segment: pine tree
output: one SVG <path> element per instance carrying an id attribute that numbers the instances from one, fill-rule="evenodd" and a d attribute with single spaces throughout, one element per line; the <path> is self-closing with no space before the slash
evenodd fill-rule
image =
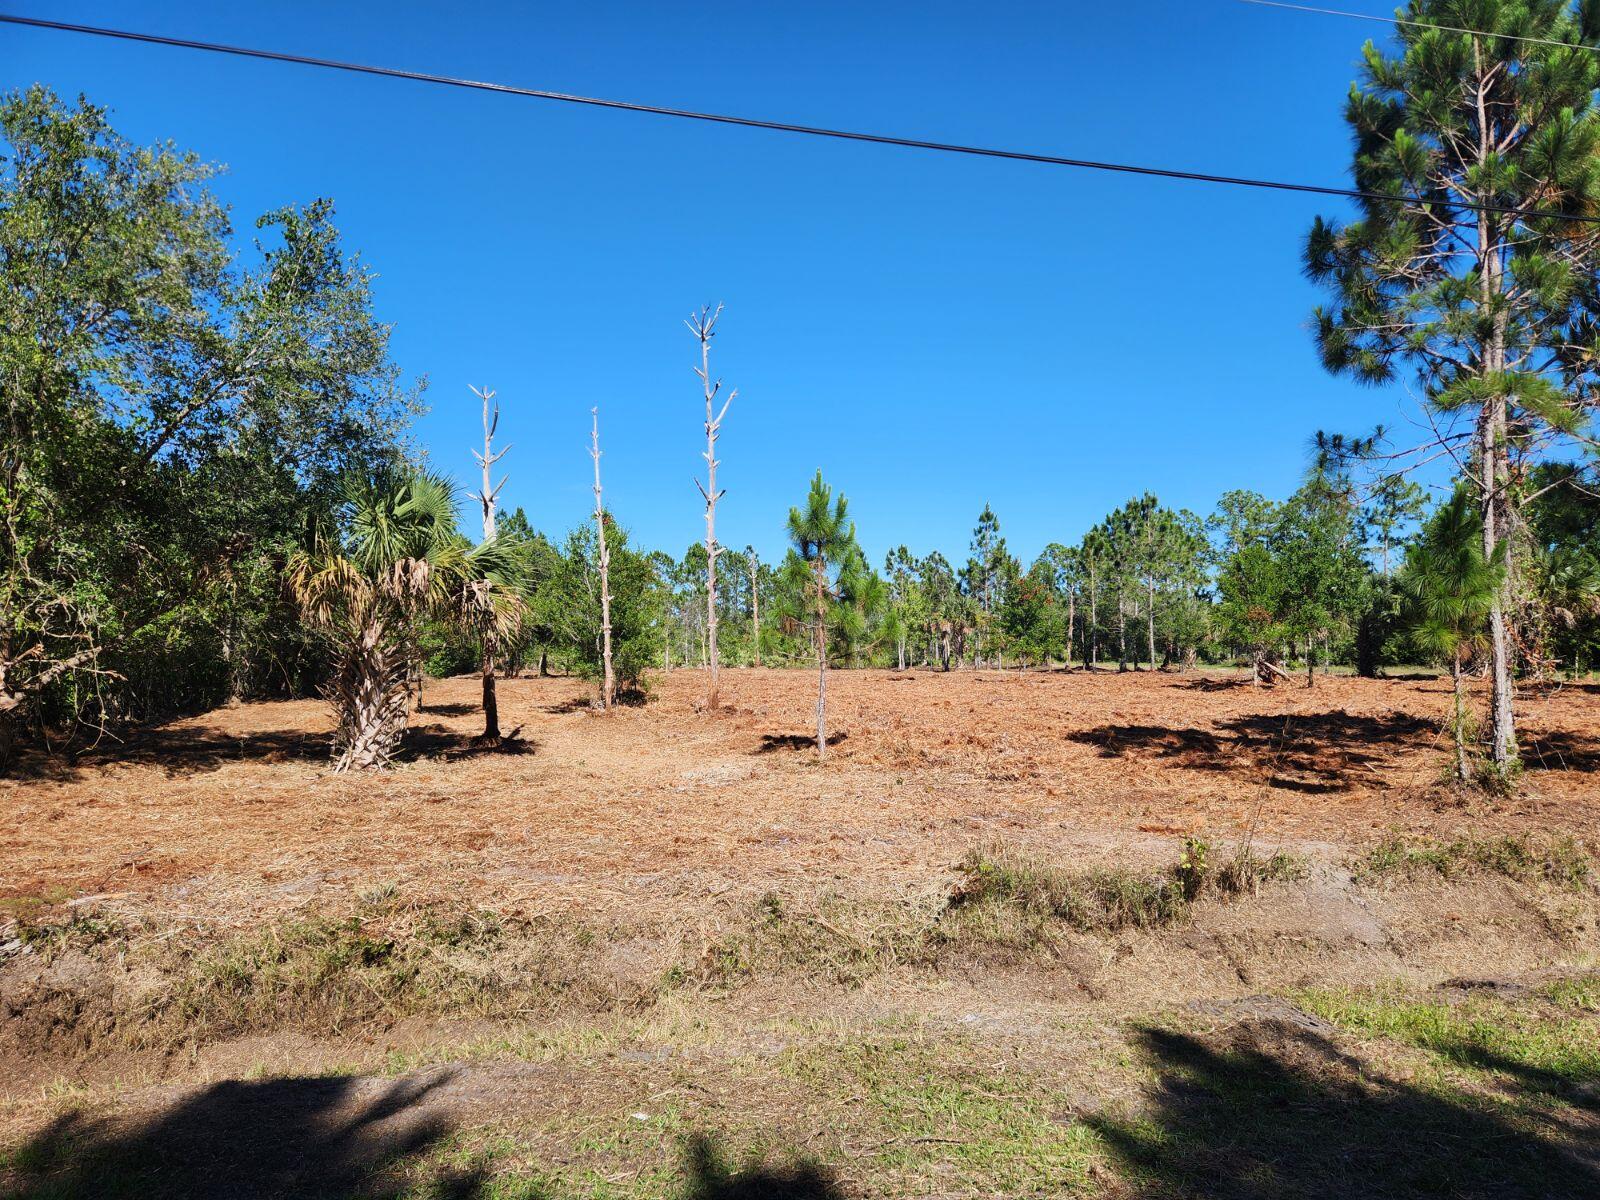
<path id="1" fill-rule="evenodd" d="M 819 470 L 812 481 L 804 507 L 791 509 L 788 521 L 788 532 L 795 554 L 808 570 L 810 578 L 812 626 L 818 670 L 818 696 L 816 710 L 816 745 L 819 759 L 826 757 L 826 697 L 829 619 L 840 600 L 839 573 L 857 552 L 854 526 L 848 519 L 847 500 L 841 493 L 836 499 Z"/>
<path id="2" fill-rule="evenodd" d="M 1484 558 L 1480 520 L 1466 487 L 1460 487 L 1426 524 L 1417 542 L 1408 550 L 1401 583 L 1408 600 L 1411 632 L 1418 645 L 1451 664 L 1454 697 L 1452 727 L 1455 746 L 1456 779 L 1465 783 L 1470 774 L 1468 747 L 1469 724 L 1463 674 L 1465 665 L 1485 645 L 1486 618 L 1497 597 L 1505 572 L 1505 544 L 1497 545 L 1492 558 Z"/>
<path id="3" fill-rule="evenodd" d="M 1306 263 L 1310 277 L 1329 286 L 1337 303 L 1315 314 L 1320 352 L 1327 369 L 1376 384 L 1411 373 L 1432 409 L 1471 416 L 1471 429 L 1443 432 L 1438 440 L 1464 460 L 1479 508 L 1484 556 L 1489 560 L 1517 527 L 1515 487 L 1520 461 L 1582 424 L 1582 404 L 1597 380 L 1592 325 L 1582 309 L 1600 262 L 1600 228 L 1539 213 L 1593 213 L 1600 198 L 1600 120 L 1594 102 L 1600 71 L 1600 6 L 1549 0 L 1411 0 L 1396 31 L 1400 53 L 1391 57 L 1367 43 L 1362 79 L 1351 89 L 1345 116 L 1355 135 L 1353 182 L 1365 192 L 1410 200 L 1364 199 L 1361 218 L 1344 226 L 1318 218 L 1307 240 Z M 1505 776 L 1516 768 L 1508 589 L 1503 581 L 1487 613 L 1492 688 L 1491 749 L 1494 767 Z"/>

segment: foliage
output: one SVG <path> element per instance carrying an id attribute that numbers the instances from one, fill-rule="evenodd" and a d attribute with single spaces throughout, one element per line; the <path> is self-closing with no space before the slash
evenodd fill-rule
<path id="1" fill-rule="evenodd" d="M 404 732 L 413 698 L 412 678 L 417 669 L 417 625 L 424 612 L 443 608 L 477 576 L 496 571 L 505 548 L 494 542 L 469 549 L 455 532 L 455 497 L 449 484 L 440 477 L 405 468 L 347 478 L 336 529 L 312 522 L 305 546 L 292 555 L 287 568 L 289 587 L 308 624 L 327 634 L 336 664 L 327 692 L 339 719 L 334 744 L 336 771 L 386 765 Z"/>
<path id="2" fill-rule="evenodd" d="M 103 110 L 35 87 L 0 101 L 0 272 L 0 630 L 0 726 L 19 716 L 39 722 L 98 722 L 203 705 L 264 688 L 297 689 L 321 677 L 303 633 L 277 591 L 277 575 L 307 511 L 331 511 L 342 474 L 387 459 L 415 399 L 399 389 L 387 353 L 388 330 L 371 315 L 370 275 L 341 249 L 327 201 L 264 216 L 250 266 L 232 244 L 228 214 L 206 189 L 213 168 L 169 146 L 135 148 L 114 133 Z"/>

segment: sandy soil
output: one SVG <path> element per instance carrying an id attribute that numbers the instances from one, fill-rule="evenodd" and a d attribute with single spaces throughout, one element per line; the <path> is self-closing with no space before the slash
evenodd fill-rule
<path id="1" fill-rule="evenodd" d="M 240 923 L 381 881 L 526 912 L 630 913 L 647 900 L 655 912 L 778 886 L 904 893 L 945 886 L 949 865 L 971 845 L 998 837 L 1059 856 L 1171 857 L 1176 836 L 1192 832 L 1225 842 L 1254 826 L 1262 843 L 1313 851 L 1369 842 L 1391 827 L 1438 834 L 1462 829 L 1600 832 L 1600 685 L 1574 684 L 1522 700 L 1528 783 L 1516 800 L 1462 807 L 1437 782 L 1446 765 L 1444 681 L 1326 678 L 1264 690 L 1223 674 L 834 672 L 829 722 L 839 739 L 822 765 L 807 739 L 816 684 L 808 671 L 725 671 L 723 712 L 702 711 L 703 676 L 683 670 L 661 680 L 649 706 L 596 715 L 581 680 L 524 678 L 500 682 L 503 728 L 519 727 L 524 753 L 475 753 L 469 740 L 481 727 L 474 678 L 428 683 L 403 763 L 376 776 L 334 776 L 326 770 L 327 707 L 316 701 L 250 704 L 177 721 L 83 756 L 73 765 L 33 762 L 29 775 L 0 782 L 0 898 L 109 895 L 156 914 Z"/>

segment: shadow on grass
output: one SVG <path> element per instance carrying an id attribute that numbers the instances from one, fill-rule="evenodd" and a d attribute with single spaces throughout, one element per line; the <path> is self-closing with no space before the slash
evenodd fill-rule
<path id="1" fill-rule="evenodd" d="M 1352 773 L 1387 765 L 1397 753 L 1431 746 L 1437 731 L 1435 724 L 1403 713 L 1369 716 L 1336 711 L 1288 716 L 1244 716 L 1220 722 L 1214 729 L 1151 725 L 1106 725 L 1067 734 L 1071 740 L 1100 749 L 1103 758 L 1132 757 L 1170 761 L 1183 768 L 1266 779 L 1271 787 L 1313 794 L 1343 791 L 1353 787 Z"/>
<path id="2" fill-rule="evenodd" d="M 1090 1117 L 1088 1123 L 1104 1140 L 1135 1196 L 1198 1200 L 1259 1200 L 1453 1197 L 1457 1200 L 1527 1200 L 1600 1195 L 1600 1169 L 1576 1142 L 1553 1137 L 1541 1111 L 1417 1086 L 1351 1060 L 1320 1033 L 1280 1021 L 1245 1024 L 1204 1039 L 1159 1029 L 1141 1033 L 1142 1054 L 1158 1079 L 1149 1112 L 1129 1120 Z"/>
<path id="3" fill-rule="evenodd" d="M 816 735 L 786 734 L 764 734 L 755 753 L 766 754 L 787 751 L 816 750 Z M 847 741 L 848 735 L 845 731 L 827 735 L 826 743 L 830 748 Z"/>
<path id="4" fill-rule="evenodd" d="M 1589 772 L 1600 770 L 1600 740 L 1564 731 L 1548 731 L 1523 736 L 1522 757 L 1524 769 Z"/>
<path id="5" fill-rule="evenodd" d="M 12 1154 L 9 1172 L 0 1172 L 0 1195 L 10 1200 L 106 1200 L 143 1197 L 177 1200 L 265 1200 L 270 1197 L 400 1197 L 415 1180 L 405 1168 L 439 1146 L 450 1130 L 430 1098 L 452 1078 L 448 1071 L 421 1079 L 378 1084 L 349 1078 L 293 1078 L 254 1082 L 227 1081 L 198 1092 L 157 1117 L 135 1126 L 68 1113 Z M 480 1192 L 481 1172 L 470 1168 L 439 1172 L 428 1182 L 441 1200 L 475 1196 Z"/>
<path id="6" fill-rule="evenodd" d="M 426 758 L 438 758 L 452 761 L 493 754 L 516 755 L 537 753 L 538 741 L 522 737 L 520 725 L 503 736 L 498 742 L 486 742 L 479 735 L 458 732 L 439 725 L 408 727 L 396 758 L 398 762 Z"/>
<path id="7" fill-rule="evenodd" d="M 356 1078 L 297 1078 L 217 1084 L 190 1095 L 165 1112 L 138 1123 L 65 1114 L 21 1146 L 0 1153 L 0 1198 L 15 1200 L 399 1200 L 404 1196 L 443 1200 L 539 1200 L 547 1194 L 528 1180 L 494 1176 L 484 1160 L 453 1144 L 449 1089 L 457 1073 L 443 1069 L 399 1081 Z M 699 1134 L 685 1142 L 682 1159 L 683 1180 L 667 1192 L 679 1200 L 843 1200 L 843 1194 L 824 1169 L 812 1164 L 731 1166 L 712 1138 Z"/>
<path id="8" fill-rule="evenodd" d="M 108 739 L 89 747 L 57 753 L 34 747 L 16 756 L 7 772 L 13 777 L 65 781 L 79 777 L 83 769 L 117 763 L 159 766 L 168 777 L 216 771 L 229 762 L 250 761 L 282 762 L 327 760 L 330 742 L 328 733 L 291 729 L 229 733 L 215 727 L 172 723 L 128 731 L 116 740 Z"/>

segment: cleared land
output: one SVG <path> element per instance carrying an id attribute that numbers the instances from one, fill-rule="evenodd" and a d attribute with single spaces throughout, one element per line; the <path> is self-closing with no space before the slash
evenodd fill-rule
<path id="1" fill-rule="evenodd" d="M 1515 799 L 1462 801 L 1445 786 L 1444 681 L 1333 678 L 1258 690 L 1236 675 L 836 672 L 829 723 L 841 736 L 820 766 L 807 740 L 815 680 L 806 672 L 726 671 L 722 714 L 700 712 L 701 676 L 674 672 L 650 705 L 597 716 L 578 680 L 503 680 L 502 727 L 522 727 L 520 753 L 476 750 L 476 680 L 429 682 L 404 763 L 374 778 L 326 773 L 327 709 L 314 702 L 247 705 L 173 723 L 0 783 L 0 900 L 0 1165 L 2 1195 L 662 1195 L 845 1195 L 1576 1196 L 1600 1190 L 1600 939 L 1591 855 L 1600 847 L 1600 685 L 1574 683 L 1524 698 L 1525 786 Z"/>

